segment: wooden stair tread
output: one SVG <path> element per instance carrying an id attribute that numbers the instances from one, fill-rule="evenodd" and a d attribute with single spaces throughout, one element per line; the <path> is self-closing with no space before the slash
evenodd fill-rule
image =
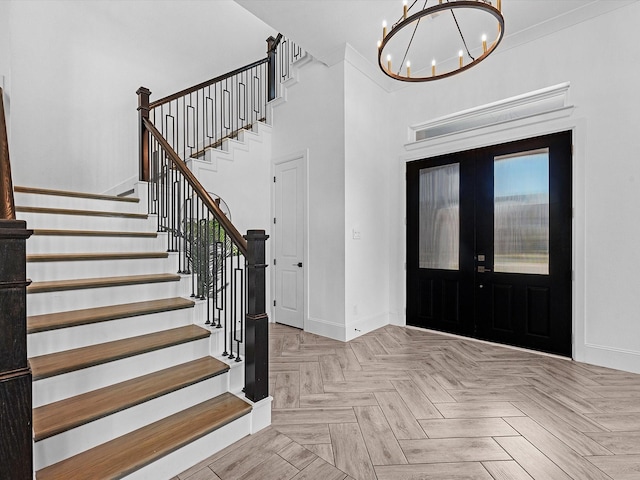
<path id="1" fill-rule="evenodd" d="M 33 410 L 33 424 L 35 441 L 39 441 L 131 407 L 229 371 L 228 365 L 211 357 L 204 357 L 195 360 L 106 387 L 39 407 Z"/>
<path id="2" fill-rule="evenodd" d="M 194 307 L 193 301 L 180 297 L 100 307 L 32 316 L 27 318 L 27 334 L 63 328 L 143 315 L 166 311 Z"/>
<path id="3" fill-rule="evenodd" d="M 144 259 L 167 258 L 168 252 L 114 252 L 112 253 L 79 253 L 35 254 L 27 255 L 26 260 L 29 263 L 40 262 L 77 261 L 100 260 L 123 260 Z"/>
<path id="4" fill-rule="evenodd" d="M 77 198 L 82 198 L 114 201 L 134 203 L 139 203 L 139 198 L 135 197 L 123 197 L 83 192 L 67 191 L 34 187 L 14 186 L 14 192 L 37 194 L 72 197 Z"/>
<path id="5" fill-rule="evenodd" d="M 111 479 L 120 478 L 135 471 L 193 441 L 251 412 L 251 406 L 228 392 L 221 395 L 137 430 L 38 471 L 35 476 L 38 480 L 61 479 Z"/>
<path id="6" fill-rule="evenodd" d="M 144 219 L 148 218 L 147 214 L 121 212 L 94 210 L 66 209 L 60 208 L 41 207 L 20 206 L 15 206 L 15 212 L 32 213 L 38 213 L 60 215 L 94 216 L 105 217 L 117 217 L 121 218 Z"/>
<path id="7" fill-rule="evenodd" d="M 81 279 L 76 279 L 38 282 L 34 282 L 27 287 L 27 293 L 33 294 L 46 292 L 95 288 L 119 286 L 132 285 L 148 283 L 155 283 L 175 281 L 179 281 L 181 277 L 176 274 L 150 274 L 148 275 L 136 275 L 112 277 L 105 277 Z"/>
<path id="8" fill-rule="evenodd" d="M 121 359 L 171 346 L 177 345 L 208 337 L 211 333 L 205 329 L 195 325 L 190 325 L 129 338 L 34 357 L 29 360 L 32 371 L 33 381 Z"/>
<path id="9" fill-rule="evenodd" d="M 44 236 L 85 236 L 108 237 L 142 237 L 157 238 L 157 232 L 144 232 L 122 231 L 103 231 L 81 230 L 51 229 L 33 229 L 33 235 Z"/>

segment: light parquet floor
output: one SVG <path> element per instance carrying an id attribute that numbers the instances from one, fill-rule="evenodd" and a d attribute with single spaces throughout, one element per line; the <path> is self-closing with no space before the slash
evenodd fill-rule
<path id="1" fill-rule="evenodd" d="M 278 324 L 270 325 L 270 391 L 273 397 L 272 426 L 225 449 L 176 477 L 180 480 L 335 480 L 409 480 L 434 479 L 513 480 L 526 479 L 623 480 L 640 479 L 640 375 L 632 374 L 409 328 L 387 326 L 345 344 Z"/>

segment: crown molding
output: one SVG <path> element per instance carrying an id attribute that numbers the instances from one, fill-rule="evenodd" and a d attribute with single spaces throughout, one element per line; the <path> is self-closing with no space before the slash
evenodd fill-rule
<path id="1" fill-rule="evenodd" d="M 409 136 L 410 142 L 405 145 L 407 151 L 423 148 L 425 143 L 446 142 L 448 137 L 466 132 L 470 132 L 492 126 L 547 114 L 567 112 L 573 108 L 569 103 L 568 95 L 570 86 L 569 82 L 563 83 L 458 112 L 431 120 L 409 126 Z"/>

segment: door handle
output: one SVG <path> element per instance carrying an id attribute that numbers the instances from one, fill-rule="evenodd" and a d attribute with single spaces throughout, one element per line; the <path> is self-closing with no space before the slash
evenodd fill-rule
<path id="1" fill-rule="evenodd" d="M 298 266 L 296 267 L 302 268 L 303 265 L 302 262 L 298 262 L 296 265 L 294 262 L 293 266 Z"/>
<path id="2" fill-rule="evenodd" d="M 478 266 L 477 268 L 477 272 L 480 273 L 486 273 L 491 272 L 491 270 L 486 268 L 483 266 Z"/>

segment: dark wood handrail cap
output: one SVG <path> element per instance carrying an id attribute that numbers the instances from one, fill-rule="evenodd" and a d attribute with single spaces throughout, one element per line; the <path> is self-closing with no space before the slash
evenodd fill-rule
<path id="1" fill-rule="evenodd" d="M 265 230 L 248 230 L 246 235 L 242 236 L 247 240 L 266 240 L 270 237 L 266 234 Z"/>
<path id="2" fill-rule="evenodd" d="M 0 219 L 0 237 L 5 238 L 11 238 L 24 239 L 29 238 L 33 234 L 33 230 L 27 229 L 26 221 L 20 220 Z"/>

